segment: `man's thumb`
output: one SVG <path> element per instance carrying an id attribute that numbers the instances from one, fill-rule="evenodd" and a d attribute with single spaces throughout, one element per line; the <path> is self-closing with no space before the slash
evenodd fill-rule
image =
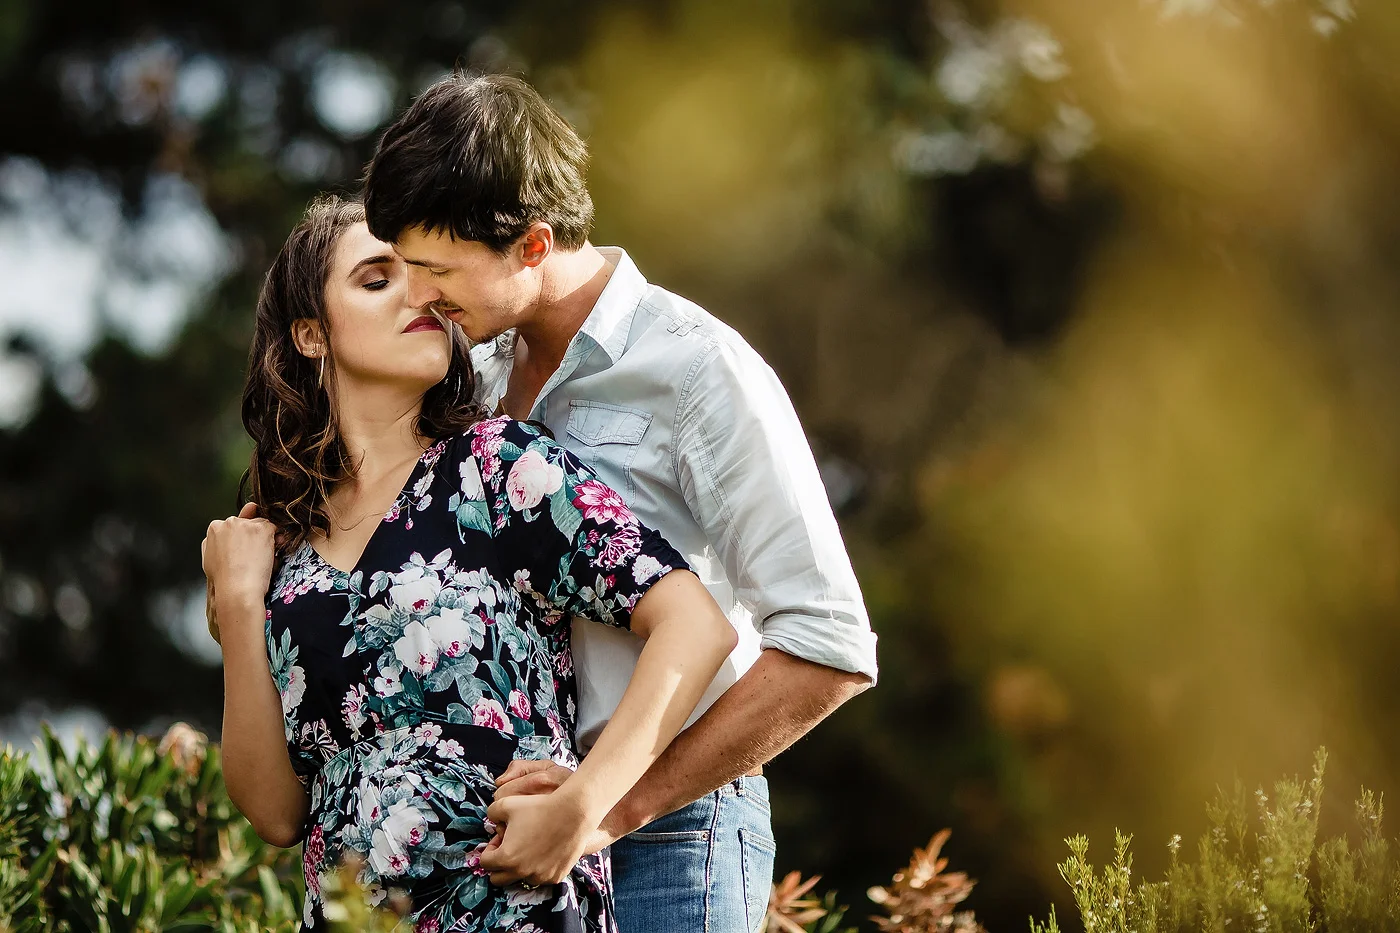
<path id="1" fill-rule="evenodd" d="M 258 508 L 255 502 L 251 501 L 243 505 L 238 514 L 238 517 L 244 519 L 251 519 L 257 517 Z"/>

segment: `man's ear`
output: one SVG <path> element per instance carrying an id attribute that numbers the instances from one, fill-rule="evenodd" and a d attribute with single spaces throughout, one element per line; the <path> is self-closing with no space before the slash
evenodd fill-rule
<path id="1" fill-rule="evenodd" d="M 299 351 L 303 356 L 314 359 L 324 356 L 326 352 L 324 334 L 319 322 L 310 318 L 302 318 L 293 322 L 291 330 L 293 341 Z"/>
<path id="2" fill-rule="evenodd" d="M 552 227 L 546 222 L 537 221 L 528 228 L 517 244 L 522 264 L 531 267 L 538 267 L 553 251 L 554 243 Z"/>

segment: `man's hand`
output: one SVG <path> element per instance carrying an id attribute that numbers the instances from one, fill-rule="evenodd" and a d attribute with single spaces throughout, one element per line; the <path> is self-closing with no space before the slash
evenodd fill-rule
<path id="1" fill-rule="evenodd" d="M 212 578 L 206 576 L 206 619 L 209 632 L 215 643 L 222 644 L 217 620 L 217 614 L 215 606 L 215 593 Z M 237 518 L 246 519 L 255 518 L 257 513 L 256 503 L 248 502 L 240 510 Z M 202 544 L 202 558 L 206 546 Z"/>

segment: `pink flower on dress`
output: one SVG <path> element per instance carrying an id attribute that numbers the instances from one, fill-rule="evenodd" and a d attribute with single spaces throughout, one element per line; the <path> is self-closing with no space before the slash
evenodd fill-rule
<path id="1" fill-rule="evenodd" d="M 508 699 L 508 706 L 511 713 L 518 718 L 527 720 L 531 717 L 532 709 L 531 704 L 527 696 L 521 690 L 511 690 Z"/>
<path id="2" fill-rule="evenodd" d="M 558 491 L 563 484 L 563 471 L 560 466 L 549 463 L 537 450 L 529 450 L 519 457 L 512 466 L 506 480 L 506 491 L 511 506 L 518 511 L 537 507 L 545 497 Z"/>
<path id="3" fill-rule="evenodd" d="M 475 725 L 507 732 L 511 731 L 505 710 L 498 701 L 487 697 L 477 701 L 472 708 L 473 721 Z"/>
<path id="4" fill-rule="evenodd" d="M 616 567 L 637 554 L 641 547 L 641 536 L 636 525 L 624 525 L 608 537 L 607 542 L 598 555 L 598 565 L 607 568 Z M 614 584 L 611 579 L 608 584 L 610 590 Z"/>
<path id="5" fill-rule="evenodd" d="M 480 876 L 488 875 L 489 871 L 480 867 L 480 857 L 487 847 L 487 843 L 481 843 L 474 852 L 466 856 L 465 867 L 475 875 Z M 487 821 L 486 826 L 487 832 L 494 832 L 494 826 Z"/>
<path id="6" fill-rule="evenodd" d="M 601 523 L 614 522 L 620 524 L 636 524 L 635 517 L 617 492 L 599 481 L 590 479 L 579 483 L 575 488 L 573 503 L 582 511 L 584 518 Z"/>
<path id="7" fill-rule="evenodd" d="M 439 921 L 435 918 L 425 918 L 418 921 L 415 927 L 415 933 L 439 933 L 440 926 Z"/>
<path id="8" fill-rule="evenodd" d="M 313 896 L 319 898 L 321 894 L 319 882 L 319 872 L 326 853 L 326 849 L 323 828 L 318 825 L 313 828 L 304 845 L 303 858 L 305 879 L 309 893 Z"/>
<path id="9" fill-rule="evenodd" d="M 503 442 L 501 435 L 509 419 L 499 418 L 486 421 L 478 422 L 471 430 L 472 435 L 471 452 L 481 465 L 481 474 L 484 479 L 492 479 L 500 468 L 499 452 Z"/>

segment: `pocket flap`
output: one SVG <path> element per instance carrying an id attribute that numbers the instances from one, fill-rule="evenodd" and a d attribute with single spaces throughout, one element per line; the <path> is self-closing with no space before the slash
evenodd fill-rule
<path id="1" fill-rule="evenodd" d="M 566 429 L 570 435 L 586 445 L 593 446 L 612 443 L 634 445 L 640 443 L 652 419 L 651 413 L 594 401 L 572 400 Z"/>

